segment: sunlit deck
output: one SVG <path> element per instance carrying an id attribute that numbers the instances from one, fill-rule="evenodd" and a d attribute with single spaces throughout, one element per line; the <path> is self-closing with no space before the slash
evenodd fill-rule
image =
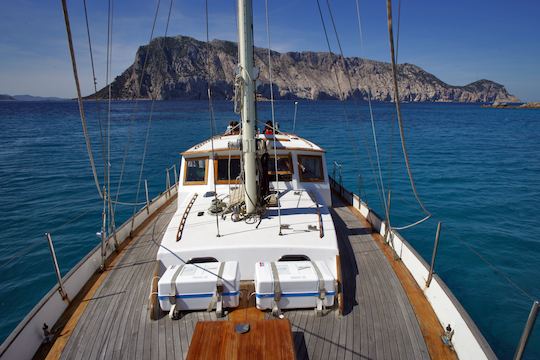
<path id="1" fill-rule="evenodd" d="M 334 199 L 335 205 L 331 211 L 338 237 L 343 277 L 345 306 L 343 315 L 338 315 L 337 309 L 322 317 L 315 316 L 313 310 L 287 311 L 283 313 L 291 322 L 297 359 L 326 359 L 428 359 L 429 355 L 417 318 L 401 284 L 385 256 L 373 238 L 370 231 L 348 207 Z M 60 347 L 58 352 L 48 354 L 66 359 L 122 358 L 127 359 L 177 359 L 186 357 L 196 323 L 201 320 L 217 320 L 214 313 L 200 312 L 187 313 L 180 320 L 171 320 L 167 315 L 153 322 L 149 315 L 149 295 L 158 245 L 178 205 L 174 201 L 160 212 L 162 213 L 143 229 L 125 250 L 121 258 L 109 271 L 109 275 L 90 300 L 70 336 L 64 336 L 65 347 Z"/>

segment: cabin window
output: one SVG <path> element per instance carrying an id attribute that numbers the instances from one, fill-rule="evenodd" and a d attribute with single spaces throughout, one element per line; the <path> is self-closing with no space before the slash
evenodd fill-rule
<path id="1" fill-rule="evenodd" d="M 185 164 L 184 185 L 195 185 L 206 184 L 207 180 L 207 168 L 208 158 L 196 158 L 194 159 L 186 159 Z"/>
<path id="2" fill-rule="evenodd" d="M 288 155 L 277 155 L 277 169 L 278 181 L 292 181 L 293 171 L 291 155 L 287 154 Z M 271 156 L 273 157 L 269 157 L 268 164 L 268 173 L 270 181 L 275 181 L 276 169 L 276 164 L 275 157 Z"/>
<path id="3" fill-rule="evenodd" d="M 239 156 L 231 156 L 230 159 L 227 155 L 227 157 L 220 157 L 215 160 L 214 159 L 215 177 L 216 184 L 238 184 L 241 169 L 240 160 Z"/>
<path id="4" fill-rule="evenodd" d="M 299 170 L 300 180 L 304 182 L 320 182 L 324 181 L 323 165 L 321 156 L 305 155 L 298 155 L 298 166 Z"/>

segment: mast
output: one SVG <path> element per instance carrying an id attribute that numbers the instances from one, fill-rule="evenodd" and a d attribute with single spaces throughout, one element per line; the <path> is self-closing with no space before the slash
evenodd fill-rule
<path id="1" fill-rule="evenodd" d="M 254 59 L 253 46 L 253 21 L 252 0 L 238 0 L 238 22 L 239 42 L 238 47 L 239 51 L 240 69 L 240 75 L 243 81 L 242 104 L 241 114 L 242 124 L 242 149 L 244 166 L 245 186 L 245 194 L 246 210 L 247 214 L 252 214 L 256 211 L 257 197 L 256 148 L 255 130 L 256 122 L 255 99 Z"/>

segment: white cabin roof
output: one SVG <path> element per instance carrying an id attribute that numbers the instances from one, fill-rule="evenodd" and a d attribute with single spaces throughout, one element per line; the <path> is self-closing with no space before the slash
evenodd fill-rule
<path id="1" fill-rule="evenodd" d="M 260 134 L 256 136 L 260 139 L 264 139 L 269 141 L 269 151 L 274 146 L 273 142 L 276 138 L 276 149 L 281 150 L 289 150 L 319 152 L 324 152 L 324 149 L 317 145 L 305 139 L 294 134 L 282 133 L 275 135 L 270 135 Z M 214 152 L 218 152 L 229 151 L 229 143 L 233 143 L 241 138 L 241 135 L 236 134 L 234 135 L 218 135 L 213 138 L 213 142 Z M 182 153 L 185 156 L 193 155 L 212 152 L 212 146 L 211 139 L 208 139 L 195 145 Z"/>
<path id="2" fill-rule="evenodd" d="M 183 230 L 179 237 L 179 228 L 186 209 L 195 193 L 179 193 L 179 206 L 167 229 L 158 252 L 158 258 L 165 267 L 198 257 L 212 257 L 220 261 L 239 261 L 242 279 L 252 279 L 256 263 L 260 261 L 276 261 L 284 255 L 307 255 L 310 259 L 327 261 L 330 269 L 336 274 L 337 239 L 332 219 L 327 207 L 314 201 L 307 191 L 284 190 L 280 195 L 281 223 L 289 226 L 281 231 L 283 235 L 279 235 L 279 220 L 277 207 L 268 208 L 257 228 L 258 220 L 232 222 L 230 214 L 224 219 L 219 216 L 219 238 L 217 235 L 216 216 L 207 213 L 214 196 L 198 195 L 187 215 Z M 322 222 L 323 236 L 319 233 Z M 225 196 L 226 192 L 218 195 Z"/>

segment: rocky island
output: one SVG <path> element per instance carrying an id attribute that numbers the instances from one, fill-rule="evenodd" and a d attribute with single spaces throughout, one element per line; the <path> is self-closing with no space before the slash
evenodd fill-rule
<path id="1" fill-rule="evenodd" d="M 237 44 L 229 41 L 213 40 L 209 44 L 186 36 L 156 38 L 148 45 L 139 47 L 133 64 L 114 80 L 111 86 L 113 99 L 154 98 L 160 100 L 187 99 L 207 99 L 207 81 L 211 83 L 213 97 L 217 99 L 231 99 L 234 95 L 233 86 L 237 61 Z M 321 100 L 341 98 L 367 100 L 368 85 L 374 101 L 393 101 L 391 68 L 389 63 L 355 57 L 346 57 L 344 66 L 338 55 L 325 52 L 292 52 L 282 53 L 271 51 L 275 99 L 296 99 Z M 480 80 L 464 86 L 449 85 L 414 64 L 399 64 L 398 69 L 401 101 L 418 102 L 453 102 L 482 103 L 498 101 L 503 102 L 520 102 L 517 98 L 510 94 L 503 85 L 487 80 Z M 260 98 L 270 98 L 267 49 L 255 48 L 255 62 L 260 71 L 257 89 Z M 108 98 L 108 90 L 104 88 L 89 97 Z M 148 60 L 140 89 L 137 85 L 141 76 L 143 63 L 148 52 Z M 349 86 L 346 74 L 350 74 L 353 90 Z M 207 58 L 211 64 L 207 68 Z"/>
<path id="2" fill-rule="evenodd" d="M 520 109 L 540 109 L 540 102 L 532 102 L 520 104 L 511 103 L 495 101 L 491 104 L 487 105 L 483 105 L 482 107 L 491 108 L 501 108 Z"/>

